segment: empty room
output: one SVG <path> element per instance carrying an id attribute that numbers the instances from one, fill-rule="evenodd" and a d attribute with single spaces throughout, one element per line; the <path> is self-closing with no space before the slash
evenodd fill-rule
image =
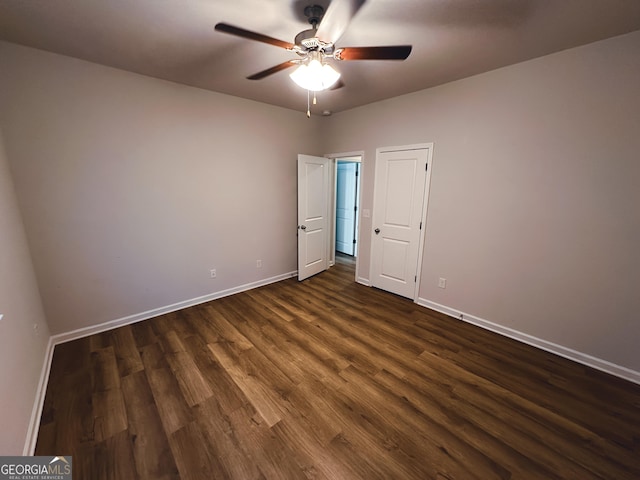
<path id="1" fill-rule="evenodd" d="M 640 3 L 635 0 L 356 0 L 114 1 L 0 0 L 0 423 L 0 478 L 40 459 L 76 479 L 640 479 Z"/>

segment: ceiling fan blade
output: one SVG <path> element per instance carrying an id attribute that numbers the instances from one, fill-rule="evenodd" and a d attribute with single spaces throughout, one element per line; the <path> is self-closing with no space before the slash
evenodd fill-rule
<path id="1" fill-rule="evenodd" d="M 286 69 L 295 65 L 297 65 L 297 61 L 291 60 L 280 64 L 247 77 L 247 79 L 252 80 L 259 80 L 276 73 Z"/>
<path id="2" fill-rule="evenodd" d="M 316 33 L 316 37 L 324 42 L 335 44 L 343 34 L 351 20 L 362 6 L 366 0 L 333 0 L 323 17 Z"/>
<path id="3" fill-rule="evenodd" d="M 339 60 L 405 60 L 411 52 L 413 46 L 407 45 L 401 45 L 397 46 L 358 47 L 347 47 L 336 50 L 336 58 Z"/>
<path id="4" fill-rule="evenodd" d="M 214 26 L 216 31 L 233 35 L 243 38 L 260 42 L 272 45 L 290 50 L 294 48 L 293 44 L 261 34 L 237 27 L 224 23 L 219 23 Z"/>

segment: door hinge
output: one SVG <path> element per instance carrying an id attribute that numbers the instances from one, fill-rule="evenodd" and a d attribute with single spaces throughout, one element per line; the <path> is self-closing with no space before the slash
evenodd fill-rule
<path id="1" fill-rule="evenodd" d="M 422 222 L 420 222 L 419 230 L 420 229 L 421 231 L 422 227 Z"/>
<path id="2" fill-rule="evenodd" d="M 428 164 L 425 164 L 425 171 L 428 171 Z"/>
<path id="3" fill-rule="evenodd" d="M 354 211 L 357 212 L 358 211 L 358 207 L 356 206 L 354 206 Z"/>
<path id="4" fill-rule="evenodd" d="M 356 239 L 353 239 L 353 244 L 356 244 Z"/>
<path id="5" fill-rule="evenodd" d="M 417 282 L 417 276 L 414 276 L 414 282 Z"/>

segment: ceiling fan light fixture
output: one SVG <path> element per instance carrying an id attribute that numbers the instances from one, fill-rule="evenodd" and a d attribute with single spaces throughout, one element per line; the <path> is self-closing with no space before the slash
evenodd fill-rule
<path id="1" fill-rule="evenodd" d="M 299 86 L 309 91 L 321 91 L 329 88 L 335 84 L 340 77 L 340 73 L 335 70 L 331 65 L 322 63 L 318 58 L 313 58 L 307 63 L 301 64 L 294 72 L 290 74 L 290 78 Z"/>

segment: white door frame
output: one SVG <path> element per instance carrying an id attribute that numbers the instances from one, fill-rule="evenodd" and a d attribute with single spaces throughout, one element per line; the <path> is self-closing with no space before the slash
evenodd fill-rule
<path id="1" fill-rule="evenodd" d="M 342 160 L 349 159 L 349 161 L 359 162 L 361 168 L 359 169 L 360 183 L 361 187 L 357 193 L 358 199 L 358 205 L 362 206 L 362 185 L 364 184 L 362 176 L 363 175 L 364 151 L 350 151 L 352 152 L 333 153 L 323 155 L 330 160 L 331 191 L 330 200 L 331 198 L 330 212 L 330 239 L 331 249 L 329 259 L 330 266 L 335 265 L 335 251 L 336 231 L 335 227 L 336 219 L 336 202 L 337 180 L 337 161 Z M 362 225 L 360 216 L 362 208 L 356 213 L 359 216 L 358 221 L 357 244 L 360 245 L 362 235 L 360 226 Z M 355 281 L 359 278 L 360 255 L 356 255 Z"/>
<path id="2" fill-rule="evenodd" d="M 376 149 L 376 162 L 381 153 L 425 149 L 427 150 L 427 172 L 425 180 L 425 185 L 422 202 L 423 205 L 421 218 L 422 226 L 419 237 L 418 255 L 416 275 L 416 283 L 413 301 L 417 303 L 419 296 L 422 268 L 423 255 L 427 226 L 427 220 L 428 202 L 430 186 L 431 174 L 433 166 L 433 142 L 428 143 L 414 144 L 401 146 L 381 147 Z M 370 256 L 370 272 L 373 272 L 373 256 Z M 375 186 L 375 178 L 374 181 L 374 206 L 376 197 Z M 372 230 L 371 235 L 371 241 L 373 244 L 374 233 Z M 372 218 L 374 214 L 372 211 Z"/>

